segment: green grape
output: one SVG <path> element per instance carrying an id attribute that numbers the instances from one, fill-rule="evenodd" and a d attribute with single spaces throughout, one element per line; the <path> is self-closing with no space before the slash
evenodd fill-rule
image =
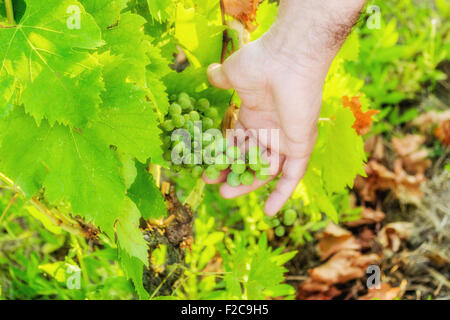
<path id="1" fill-rule="evenodd" d="M 261 169 L 261 164 L 259 163 L 255 163 L 257 164 L 249 164 L 249 168 L 254 171 L 257 172 Z"/>
<path id="2" fill-rule="evenodd" d="M 205 115 L 210 118 L 213 119 L 217 119 L 218 117 L 218 110 L 215 108 L 210 108 L 206 110 Z"/>
<path id="3" fill-rule="evenodd" d="M 196 166 L 192 168 L 192 176 L 195 178 L 200 178 L 202 175 L 204 171 L 204 169 L 200 166 Z"/>
<path id="4" fill-rule="evenodd" d="M 200 116 L 198 112 L 196 111 L 191 111 L 189 114 L 191 121 L 200 121 Z"/>
<path id="5" fill-rule="evenodd" d="M 198 109 L 202 112 L 206 112 L 210 107 L 210 103 L 207 99 L 203 98 L 202 98 L 197 101 L 197 105 Z"/>
<path id="6" fill-rule="evenodd" d="M 212 180 L 217 180 L 219 177 L 221 173 L 220 170 L 217 169 L 216 166 L 212 165 L 207 168 L 205 172 L 207 177 Z"/>
<path id="7" fill-rule="evenodd" d="M 179 101 L 181 99 L 189 99 L 190 101 L 190 96 L 185 92 L 181 92 L 178 96 Z"/>
<path id="8" fill-rule="evenodd" d="M 168 132 L 171 131 L 173 131 L 175 128 L 175 126 L 172 120 L 166 120 L 163 124 L 163 126 L 162 124 L 164 130 Z"/>
<path id="9" fill-rule="evenodd" d="M 297 215 L 296 211 L 292 209 L 289 209 L 284 212 L 284 216 L 283 223 L 287 226 L 291 226 L 295 221 L 297 217 Z"/>
<path id="10" fill-rule="evenodd" d="M 178 114 L 176 114 L 172 116 L 172 120 L 175 127 L 179 128 L 183 127 L 185 123 L 185 119 L 182 115 Z"/>
<path id="11" fill-rule="evenodd" d="M 281 223 L 279 219 L 278 218 L 274 218 L 271 222 L 272 222 L 271 225 L 272 227 L 276 227 L 280 225 Z"/>
<path id="12" fill-rule="evenodd" d="M 214 127 L 214 123 L 212 119 L 207 117 L 203 119 L 203 124 L 202 122 L 203 127 L 203 131 L 204 129 L 205 131 Z"/>
<path id="13" fill-rule="evenodd" d="M 226 153 L 229 158 L 235 160 L 239 159 L 241 155 L 241 151 L 240 150 L 237 146 L 233 146 L 233 147 L 227 149 Z"/>
<path id="14" fill-rule="evenodd" d="M 246 164 L 242 163 L 243 164 L 237 163 L 233 163 L 231 166 L 231 168 L 232 172 L 233 172 L 240 175 L 241 174 L 242 174 L 246 171 L 247 167 Z"/>
<path id="15" fill-rule="evenodd" d="M 185 120 L 185 123 L 189 121 L 190 121 L 190 117 L 189 114 L 184 114 L 183 116 Z"/>
<path id="16" fill-rule="evenodd" d="M 259 162 L 260 156 L 260 152 L 259 147 L 255 146 L 251 146 L 253 147 L 250 147 L 248 152 L 246 154 L 246 160 L 250 162 Z"/>
<path id="17" fill-rule="evenodd" d="M 285 228 L 282 226 L 278 226 L 275 230 L 275 235 L 278 237 L 283 237 L 285 234 Z"/>
<path id="18" fill-rule="evenodd" d="M 240 176 L 240 180 L 243 185 L 249 186 L 253 184 L 254 180 L 254 174 L 248 171 L 247 171 Z"/>
<path id="19" fill-rule="evenodd" d="M 199 141 L 193 141 L 192 145 L 194 149 L 195 150 L 201 148 L 201 145 Z"/>
<path id="20" fill-rule="evenodd" d="M 181 115 L 182 111 L 182 109 L 180 105 L 176 103 L 172 103 L 170 107 L 169 108 L 169 113 L 171 116 L 176 115 Z"/>
<path id="21" fill-rule="evenodd" d="M 204 147 L 205 147 L 211 144 L 213 140 L 213 136 L 211 134 L 207 133 L 203 133 L 202 138 L 202 142 Z"/>
<path id="22" fill-rule="evenodd" d="M 221 154 L 217 156 L 214 161 L 215 163 L 216 168 L 221 171 L 225 170 L 229 168 L 228 159 L 224 154 Z"/>
<path id="23" fill-rule="evenodd" d="M 188 98 L 184 98 L 184 96 L 180 96 L 178 100 L 179 105 L 183 108 L 181 109 L 188 111 L 192 109 L 192 105 L 191 101 L 189 97 Z"/>
<path id="24" fill-rule="evenodd" d="M 168 135 L 164 137 L 163 140 L 163 144 L 164 146 L 168 146 L 171 145 L 172 141 L 170 136 Z"/>
<path id="25" fill-rule="evenodd" d="M 270 175 L 266 174 L 264 174 L 260 171 L 256 171 L 255 174 L 256 178 L 261 181 L 265 181 L 269 179 L 270 177 Z"/>
<path id="26" fill-rule="evenodd" d="M 171 150 L 166 150 L 163 155 L 164 160 L 169 162 L 170 160 L 171 162 L 172 153 L 171 155 Z"/>
<path id="27" fill-rule="evenodd" d="M 227 184 L 232 187 L 237 187 L 241 185 L 240 176 L 241 175 L 234 173 L 236 172 L 230 172 L 227 177 Z"/>

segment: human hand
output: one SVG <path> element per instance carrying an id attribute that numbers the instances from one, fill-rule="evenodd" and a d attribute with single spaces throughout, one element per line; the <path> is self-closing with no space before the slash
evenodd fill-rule
<path id="1" fill-rule="evenodd" d="M 327 70 L 324 66 L 319 66 L 315 63 L 304 60 L 304 65 L 290 65 L 290 61 L 282 56 L 276 56 L 266 47 L 262 41 L 255 41 L 233 55 L 222 65 L 211 65 L 208 71 L 209 80 L 214 86 L 224 89 L 235 88 L 242 102 L 237 123 L 235 129 L 244 129 L 251 135 L 250 129 L 258 129 L 279 130 L 279 141 L 260 141 L 263 146 L 269 149 L 273 157 L 278 157 L 277 161 L 272 162 L 271 177 L 268 181 L 261 181 L 257 180 L 250 186 L 232 187 L 226 184 L 222 185 L 220 191 L 224 198 L 234 198 L 255 190 L 282 173 L 281 177 L 265 206 L 265 212 L 269 215 L 275 215 L 289 198 L 304 175 L 317 137 L 317 121 L 319 116 L 322 98 L 322 89 Z M 218 180 L 212 181 L 205 178 L 208 183 L 218 183 L 226 181 L 225 171 Z"/>
<path id="2" fill-rule="evenodd" d="M 313 150 L 317 136 L 317 126 L 322 100 L 322 92 L 325 79 L 331 63 L 350 30 L 365 0 L 346 0 L 343 7 L 341 1 L 333 0 L 327 4 L 319 3 L 314 0 L 295 1 L 284 0 L 281 5 L 278 21 L 267 34 L 260 39 L 247 45 L 227 59 L 223 65 L 211 65 L 208 70 L 208 78 L 212 85 L 222 89 L 235 89 L 242 101 L 235 129 L 243 129 L 251 139 L 253 129 L 279 130 L 279 142 L 268 139 L 259 142 L 272 153 L 271 168 L 271 178 L 266 181 L 256 180 L 251 186 L 232 187 L 224 183 L 219 190 L 224 198 L 234 198 L 250 192 L 262 186 L 282 173 L 280 179 L 265 205 L 265 212 L 272 216 L 281 210 L 296 188 L 306 171 L 310 156 Z M 330 22 L 329 16 L 324 15 L 324 10 L 339 13 L 336 19 L 341 16 L 348 17 L 339 23 Z M 227 172 L 223 172 L 218 180 L 209 180 L 205 175 L 204 180 L 211 184 L 221 183 L 226 180 Z M 302 12 L 305 18 L 301 19 L 295 12 Z M 320 32 L 326 28 L 331 31 L 327 33 Z M 311 31 L 311 26 L 317 26 L 316 30 Z"/>

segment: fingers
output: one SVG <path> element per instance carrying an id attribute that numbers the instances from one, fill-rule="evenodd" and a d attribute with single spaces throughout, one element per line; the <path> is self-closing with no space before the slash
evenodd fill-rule
<path id="1" fill-rule="evenodd" d="M 223 69 L 223 66 L 220 64 L 213 64 L 208 67 L 207 73 L 209 81 L 212 85 L 218 88 L 227 90 L 232 88 L 231 82 L 226 74 Z"/>
<path id="2" fill-rule="evenodd" d="M 255 177 L 255 180 L 252 185 L 248 186 L 243 185 L 236 187 L 232 187 L 225 183 L 221 186 L 220 190 L 221 196 L 227 199 L 230 199 L 242 196 L 255 190 L 261 187 L 274 179 L 278 176 L 281 171 L 281 167 L 280 163 L 283 163 L 284 158 L 281 157 L 276 161 L 271 162 L 271 166 L 269 170 L 271 174 L 267 180 L 263 181 L 260 180 Z"/>
<path id="3" fill-rule="evenodd" d="M 284 205 L 289 199 L 306 172 L 307 166 L 309 161 L 309 157 L 304 158 L 288 158 L 285 162 L 283 166 L 282 172 L 282 176 L 278 182 L 276 187 L 266 202 L 264 210 L 268 216 L 273 216 L 282 209 Z"/>

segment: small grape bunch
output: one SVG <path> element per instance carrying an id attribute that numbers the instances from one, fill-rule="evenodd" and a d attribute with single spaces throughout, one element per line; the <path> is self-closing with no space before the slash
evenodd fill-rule
<path id="1" fill-rule="evenodd" d="M 282 237 L 285 235 L 286 231 L 286 227 L 291 227 L 295 222 L 297 218 L 297 212 L 293 209 L 287 209 L 278 217 L 271 218 L 267 218 L 266 223 L 270 226 L 275 229 L 274 232 L 277 237 Z"/>
<path id="2" fill-rule="evenodd" d="M 174 150 L 176 155 L 184 154 L 188 144 L 193 147 L 194 153 L 190 149 L 187 156 L 189 161 L 184 161 L 180 164 L 171 166 L 174 171 L 191 170 L 191 175 L 195 178 L 201 177 L 204 173 L 210 180 L 217 180 L 220 176 L 221 172 L 229 169 L 227 183 L 234 188 L 241 185 L 252 185 L 256 178 L 264 182 L 270 177 L 267 173 L 269 164 L 263 161 L 258 147 L 251 147 L 244 156 L 238 147 L 228 144 L 226 139 L 220 134 L 221 119 L 217 108 L 211 106 L 210 102 L 204 98 L 197 100 L 183 92 L 171 97 L 171 105 L 162 127 L 166 134 L 163 142 L 164 146 L 164 159 L 171 162 Z M 173 138 L 173 132 L 178 129 L 184 129 L 188 137 Z M 215 129 L 221 136 L 209 134 L 208 129 Z"/>

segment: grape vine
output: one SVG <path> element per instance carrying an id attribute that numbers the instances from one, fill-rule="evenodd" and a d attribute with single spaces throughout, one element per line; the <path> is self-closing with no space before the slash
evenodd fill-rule
<path id="1" fill-rule="evenodd" d="M 25 0 L 26 9 L 14 18 L 15 1 L 4 0 L 6 16 L 0 15 L 0 178 L 47 215 L 57 213 L 58 221 L 70 221 L 65 230 L 83 232 L 75 218 L 94 225 L 111 241 L 116 243 L 120 262 L 126 275 L 131 278 L 140 297 L 145 299 L 150 297 L 143 284 L 143 267 L 149 266 L 148 245 L 140 228 L 141 222 L 159 220 L 167 215 L 167 204 L 160 188 L 159 172 L 161 168 L 184 172 L 198 180 L 204 174 L 210 179 L 217 179 L 223 170 L 228 170 L 227 182 L 230 186 L 251 185 L 255 178 L 264 181 L 270 177 L 266 172 L 268 165 L 257 146 L 245 151 L 210 132 L 222 132 L 222 119 L 231 101 L 239 106 L 239 98 L 231 92 L 211 88 L 206 78 L 206 67 L 239 47 L 239 33 L 223 24 L 219 1 L 71 0 Z M 363 82 L 345 73 L 343 62 L 354 58 L 355 39 L 349 39 L 351 49 L 344 48 L 334 63 L 326 84 L 318 140 L 307 174 L 295 192 L 294 198 L 302 200 L 307 213 L 317 220 L 322 213 L 337 222 L 338 214 L 331 200 L 332 195 L 345 191 L 357 174 L 364 174 L 363 165 L 365 158 L 362 139 L 352 127 L 355 118 L 351 110 L 342 106 L 341 97 L 358 95 Z M 276 4 L 265 1 L 260 5 L 259 26 L 251 38 L 262 35 L 273 21 L 277 8 Z M 283 212 L 283 219 L 272 221 L 277 237 L 285 234 L 285 227 L 292 226 L 298 214 L 289 208 Z M 189 66 L 179 74 L 171 68 L 172 57 L 180 49 L 186 54 Z M 182 154 L 185 148 L 192 150 L 178 163 L 173 162 L 173 156 Z M 174 136 L 178 129 L 188 132 L 187 141 Z M 223 33 L 226 29 L 230 38 L 223 51 Z M 272 255 L 265 242 L 259 244 L 266 255 Z"/>

